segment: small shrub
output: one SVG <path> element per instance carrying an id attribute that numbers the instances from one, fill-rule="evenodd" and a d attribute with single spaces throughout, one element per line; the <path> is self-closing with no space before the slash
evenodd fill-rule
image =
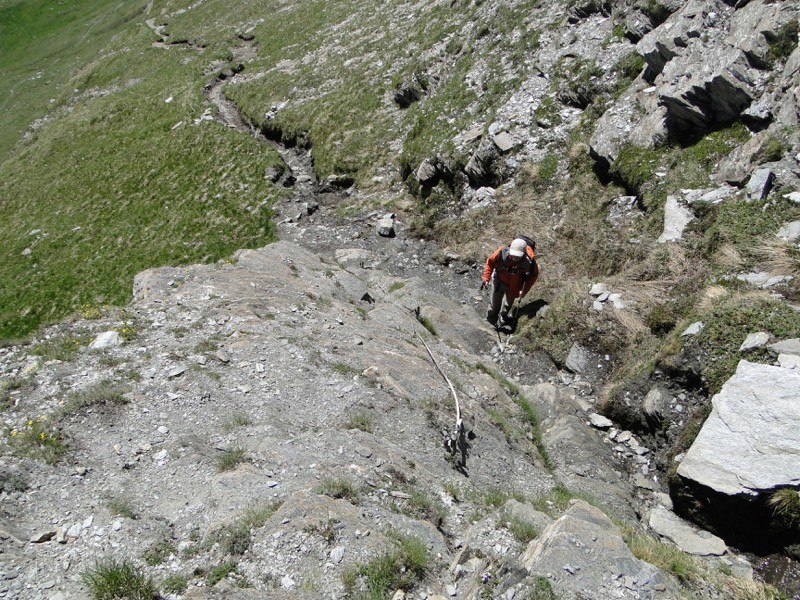
<path id="1" fill-rule="evenodd" d="M 516 516 L 506 516 L 503 521 L 503 526 L 510 531 L 516 540 L 523 544 L 526 544 L 537 537 L 539 536 L 539 532 L 535 525 Z"/>
<path id="2" fill-rule="evenodd" d="M 769 45 L 769 57 L 772 62 L 780 61 L 788 57 L 798 45 L 798 32 L 800 32 L 800 26 L 797 19 L 789 22 L 785 25 L 774 35 L 770 35 L 767 40 Z"/>
<path id="3" fill-rule="evenodd" d="M 351 416 L 344 424 L 345 429 L 358 429 L 368 433 L 372 433 L 373 429 L 372 419 L 371 415 L 365 412 L 359 412 Z"/>
<path id="4" fill-rule="evenodd" d="M 350 366 L 345 363 L 337 363 L 332 366 L 332 369 L 336 372 L 346 376 L 357 373 L 357 370 Z"/>
<path id="5" fill-rule="evenodd" d="M 533 586 L 530 591 L 529 600 L 558 600 L 558 597 L 552 589 L 550 582 L 547 578 L 540 576 L 535 576 Z"/>
<path id="6" fill-rule="evenodd" d="M 221 536 L 220 543 L 221 549 L 227 554 L 237 556 L 243 555 L 250 547 L 252 541 L 251 530 L 248 524 L 244 522 L 239 522 L 224 529 Z"/>
<path id="7" fill-rule="evenodd" d="M 234 469 L 245 460 L 245 450 L 241 448 L 234 448 L 223 451 L 217 459 L 216 463 L 217 469 L 220 472 L 229 471 Z"/>
<path id="8" fill-rule="evenodd" d="M 31 349 L 31 353 L 42 357 L 44 361 L 55 360 L 59 360 L 63 362 L 68 362 L 73 360 L 86 340 L 79 337 L 72 337 L 64 335 L 59 335 L 46 340 L 36 345 Z"/>
<path id="9" fill-rule="evenodd" d="M 188 588 L 188 577 L 177 574 L 173 574 L 166 577 L 161 587 L 164 592 L 178 595 L 183 593 Z"/>
<path id="10" fill-rule="evenodd" d="M 393 534 L 396 550 L 385 553 L 365 563 L 359 563 L 343 572 L 342 579 L 348 595 L 358 591 L 361 597 L 373 600 L 382 600 L 399 588 L 408 592 L 416 582 L 423 578 L 430 568 L 430 556 L 425 544 L 416 538 Z"/>
<path id="11" fill-rule="evenodd" d="M 138 518 L 138 515 L 131 503 L 127 499 L 115 498 L 110 500 L 106 503 L 106 507 L 112 515 L 120 516 L 134 520 Z"/>
<path id="12" fill-rule="evenodd" d="M 170 556 L 176 552 L 176 548 L 172 540 L 165 539 L 157 542 L 152 545 L 142 553 L 142 557 L 148 566 L 154 566 L 159 565 L 166 561 Z"/>
<path id="13" fill-rule="evenodd" d="M 23 492 L 29 489 L 29 482 L 24 474 L 13 472 L 0 471 L 0 492 L 6 492 L 6 493 L 14 491 L 19 492 Z"/>
<path id="14" fill-rule="evenodd" d="M 231 415 L 223 424 L 223 430 L 228 432 L 240 427 L 244 427 L 252 424 L 252 420 L 247 414 L 238 412 Z"/>
<path id="15" fill-rule="evenodd" d="M 97 564 L 97 565 L 83 574 L 82 580 L 94 600 L 118 600 L 122 598 L 129 600 L 151 600 L 157 597 L 157 591 L 153 580 L 132 564 L 126 561 L 119 562 L 112 560 Z"/>
<path id="16" fill-rule="evenodd" d="M 65 414 L 70 414 L 89 407 L 100 406 L 112 408 L 127 404 L 129 401 L 124 395 L 129 389 L 119 385 L 109 380 L 104 380 L 84 390 L 74 392 L 70 394 L 61 410 Z"/>
<path id="17" fill-rule="evenodd" d="M 67 449 L 63 442 L 60 432 L 56 430 L 48 431 L 44 424 L 46 420 L 43 415 L 37 419 L 28 420 L 25 426 L 19 429 L 13 428 L 5 431 L 13 452 L 18 456 L 23 456 L 45 461 L 49 464 L 56 464 L 66 453 Z"/>
<path id="18" fill-rule="evenodd" d="M 231 575 L 236 573 L 238 563 L 234 561 L 228 561 L 211 568 L 206 578 L 207 585 L 212 586 Z"/>
<path id="19" fill-rule="evenodd" d="M 392 283 L 388 291 L 390 294 L 401 289 L 406 285 L 406 281 L 398 281 L 393 283 Z"/>
<path id="20" fill-rule="evenodd" d="M 212 338 L 199 341 L 193 348 L 194 353 L 199 354 L 209 353 L 214 352 L 218 349 L 219 344 L 218 340 Z"/>
<path id="21" fill-rule="evenodd" d="M 119 334 L 122 339 L 126 341 L 130 341 L 134 339 L 138 336 L 138 332 L 133 325 L 129 324 L 124 324 L 120 326 L 113 329 Z"/>
<path id="22" fill-rule="evenodd" d="M 329 478 L 322 481 L 320 485 L 315 488 L 316 493 L 339 499 L 346 499 L 352 502 L 358 501 L 360 493 L 359 488 L 349 480 L 341 478 Z"/>

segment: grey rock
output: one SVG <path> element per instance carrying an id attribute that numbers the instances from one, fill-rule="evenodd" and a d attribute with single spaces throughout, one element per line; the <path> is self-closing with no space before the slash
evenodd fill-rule
<path id="1" fill-rule="evenodd" d="M 692 336 L 697 334 L 704 328 L 704 324 L 701 322 L 694 322 L 685 329 L 681 334 L 681 336 Z"/>
<path id="2" fill-rule="evenodd" d="M 698 529 L 663 506 L 655 506 L 649 515 L 649 526 L 657 533 L 673 542 L 682 550 L 689 553 L 702 556 L 719 556 L 727 552 L 727 546 L 722 539 L 708 532 Z"/>
<path id="3" fill-rule="evenodd" d="M 737 275 L 737 279 L 745 282 L 751 285 L 765 289 L 793 280 L 791 275 L 781 276 L 766 272 L 755 272 L 753 273 L 743 274 Z"/>
<path id="4" fill-rule="evenodd" d="M 121 335 L 116 331 L 112 330 L 103 332 L 96 337 L 89 346 L 92 349 L 102 349 L 121 345 L 123 341 Z"/>
<path id="5" fill-rule="evenodd" d="M 786 241 L 792 243 L 800 240 L 800 220 L 787 223 L 778 231 L 777 236 Z"/>
<path id="6" fill-rule="evenodd" d="M 615 308 L 620 310 L 626 307 L 625 303 L 622 300 L 621 294 L 617 293 L 612 293 L 608 296 L 607 300 L 611 302 Z"/>
<path id="7" fill-rule="evenodd" d="M 394 213 L 390 213 L 381 218 L 378 223 L 377 228 L 378 235 L 382 237 L 395 237 L 396 234 L 395 229 L 395 225 L 396 217 Z"/>
<path id="8" fill-rule="evenodd" d="M 337 546 L 331 551 L 330 556 L 331 560 L 336 564 L 340 564 L 344 558 L 345 552 L 345 548 L 342 546 Z"/>
<path id="9" fill-rule="evenodd" d="M 580 374 L 586 372 L 590 358 L 590 355 L 586 349 L 575 343 L 571 347 L 565 362 L 565 367 L 574 373 Z"/>
<path id="10" fill-rule="evenodd" d="M 660 385 L 656 384 L 650 389 L 643 401 L 643 409 L 647 418 L 657 421 L 661 421 L 668 410 L 672 397 L 671 393 Z"/>
<path id="11" fill-rule="evenodd" d="M 43 543 L 52 540 L 56 535 L 56 530 L 46 530 L 37 533 L 32 536 L 29 541 L 32 543 Z"/>
<path id="12" fill-rule="evenodd" d="M 681 240 L 686 226 L 692 221 L 694 217 L 691 211 L 680 203 L 678 197 L 674 195 L 669 195 L 664 208 L 664 227 L 663 232 L 657 241 L 662 243 Z"/>
<path id="13" fill-rule="evenodd" d="M 506 152 L 512 149 L 519 144 L 513 137 L 506 132 L 502 132 L 492 137 L 492 140 L 497 147 L 501 152 Z"/>
<path id="14" fill-rule="evenodd" d="M 779 354 L 777 361 L 779 366 L 783 368 L 790 369 L 796 369 L 800 372 L 800 356 L 793 354 Z"/>
<path id="15" fill-rule="evenodd" d="M 768 350 L 775 355 L 782 354 L 800 355 L 800 338 L 793 338 L 791 339 L 783 340 L 775 343 L 768 346 Z"/>
<path id="16" fill-rule="evenodd" d="M 613 426 L 613 422 L 607 417 L 594 413 L 589 416 L 589 420 L 591 425 L 599 429 L 608 429 Z"/>
<path id="17" fill-rule="evenodd" d="M 800 462 L 794 459 L 800 451 L 800 431 L 797 427 L 797 408 L 800 404 L 800 372 L 773 366 L 752 363 L 742 360 L 735 373 L 712 399 L 712 412 L 678 468 L 678 475 L 728 495 L 742 494 L 751 495 L 782 486 L 793 485 L 800 479 Z"/>
<path id="18" fill-rule="evenodd" d="M 437 165 L 432 159 L 424 159 L 417 169 L 416 174 L 417 179 L 423 184 L 429 183 L 436 178 L 439 172 Z"/>
<path id="19" fill-rule="evenodd" d="M 756 332 L 748 334 L 738 351 L 742 352 L 763 347 L 769 342 L 770 336 L 767 332 Z"/>
<path id="20" fill-rule="evenodd" d="M 596 283 L 592 285 L 592 286 L 589 292 L 590 295 L 595 296 L 600 296 L 608 291 L 607 286 L 603 283 Z"/>
<path id="21" fill-rule="evenodd" d="M 545 529 L 541 536 L 530 543 L 519 562 L 533 575 L 546 576 L 557 596 L 568 598 L 576 597 L 585 590 L 591 590 L 596 598 L 639 598 L 644 596 L 655 599 L 680 598 L 677 585 L 655 567 L 634 557 L 611 520 L 603 512 L 581 500 L 573 500 L 564 515 Z M 580 565 L 580 569 L 573 568 L 568 571 L 564 567 Z M 625 580 L 628 585 L 620 587 L 619 580 Z"/>
<path id="22" fill-rule="evenodd" d="M 745 188 L 747 199 L 759 201 L 765 199 L 770 189 L 774 176 L 773 172 L 769 169 L 759 169 L 752 174 Z"/>

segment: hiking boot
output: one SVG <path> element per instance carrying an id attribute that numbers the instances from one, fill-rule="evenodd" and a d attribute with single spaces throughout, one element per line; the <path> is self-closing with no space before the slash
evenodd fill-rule
<path id="1" fill-rule="evenodd" d="M 497 314 L 492 312 L 490 309 L 489 311 L 487 311 L 486 319 L 492 326 L 496 326 L 498 318 Z"/>

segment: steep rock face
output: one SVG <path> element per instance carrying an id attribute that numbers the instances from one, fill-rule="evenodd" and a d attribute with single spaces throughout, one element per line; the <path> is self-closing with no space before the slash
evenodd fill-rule
<path id="1" fill-rule="evenodd" d="M 651 565 L 634 557 L 610 519 L 596 508 L 580 500 L 576 500 L 563 516 L 545 530 L 540 539 L 532 541 L 520 561 L 531 573 L 550 576 L 555 593 L 564 598 L 640 598 L 644 595 L 656 599 L 679 598 L 680 594 L 673 584 Z M 581 547 L 588 559 L 581 566 L 570 564 L 570 556 L 575 545 Z"/>
<path id="2" fill-rule="evenodd" d="M 779 32 L 797 17 L 797 7 L 790 3 L 755 2 L 728 4 L 715 0 L 693 0 L 687 2 L 661 25 L 644 36 L 637 44 L 637 50 L 648 64 L 641 78 L 652 85 L 633 86 L 599 119 L 590 142 L 592 154 L 604 165 L 612 164 L 623 144 L 650 147 L 671 137 L 685 141 L 742 118 L 755 129 L 764 129 L 774 121 L 796 122 L 798 106 L 795 89 L 797 59 L 792 55 L 783 63 L 776 63 L 770 56 L 770 43 L 779 36 Z M 793 181 L 795 176 L 787 171 L 785 181 Z"/>
<path id="3" fill-rule="evenodd" d="M 677 508 L 699 522 L 709 525 L 727 540 L 761 550 L 800 541 L 800 532 L 795 526 L 774 532 L 769 525 L 772 511 L 767 505 L 771 493 L 783 488 L 797 488 L 800 484 L 800 463 L 795 459 L 800 450 L 800 433 L 796 427 L 800 416 L 800 374 L 790 369 L 741 361 L 736 372 L 713 399 L 713 410 L 676 472 L 681 480 L 672 486 Z"/>
<path id="4" fill-rule="evenodd" d="M 68 443 L 69 461 L 51 466 L 4 449 L 3 477 L 27 477 L 29 489 L 3 490 L 2 536 L 15 573 L 13 598 L 84 597 L 81 575 L 108 557 L 138 563 L 160 551 L 149 574 L 193 573 L 187 598 L 319 598 L 321 593 L 344 595 L 343 573 L 395 549 L 396 533 L 419 540 L 430 556 L 429 574 L 421 588 L 424 594 L 478 598 L 485 590 L 480 574 L 489 572 L 499 589 L 527 596 L 554 559 L 574 566 L 584 594 L 596 583 L 598 599 L 609 589 L 633 599 L 643 590 L 665 592 L 674 585 L 654 568 L 630 558 L 614 525 L 595 508 L 584 507 L 577 521 L 601 522 L 602 549 L 610 544 L 620 552 L 591 580 L 581 576 L 594 570 L 579 547 L 560 546 L 556 557 L 549 551 L 520 563 L 526 545 L 512 533 L 509 518 L 543 530 L 551 521 L 526 503 L 512 503 L 496 511 L 479 499 L 502 489 L 535 499 L 563 480 L 573 489 L 601 498 L 611 514 L 633 523 L 636 517 L 622 465 L 581 416 L 585 409 L 570 391 L 545 383 L 525 388 L 516 401 L 483 352 L 494 337 L 472 308 L 429 290 L 419 278 L 399 279 L 360 261 L 349 269 L 286 241 L 238 253 L 230 264 L 154 268 L 135 277 L 134 299 L 123 316 L 59 324 L 48 333 L 51 339 L 82 339 L 85 349 L 70 361 L 40 361 L 23 346 L 3 349 L 0 358 L 4 376 L 29 377 L 31 385 L 3 418 L 22 433 L 31 414 L 49 432 L 57 429 Z M 456 381 L 466 431 L 452 455 L 444 447 L 456 421 L 452 396 L 421 340 L 425 339 L 440 368 Z M 542 408 L 543 446 L 550 455 L 551 471 L 538 451 L 520 399 Z M 214 585 L 204 575 L 212 568 L 233 561 L 237 571 Z M 98 398 L 98 386 L 112 386 L 120 394 L 115 404 Z M 247 580 L 256 591 L 236 591 L 235 582 Z M 342 261 L 367 253 L 337 252 Z M 127 339 L 104 333 L 126 331 Z M 87 348 L 101 338 L 103 348 Z"/>

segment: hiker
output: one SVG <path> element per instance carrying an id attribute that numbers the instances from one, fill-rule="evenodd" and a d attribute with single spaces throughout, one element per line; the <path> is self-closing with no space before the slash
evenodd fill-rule
<path id="1" fill-rule="evenodd" d="M 516 300 L 524 297 L 538 278 L 539 271 L 534 252 L 535 244 L 532 240 L 527 241 L 518 237 L 508 246 L 501 246 L 488 257 L 482 276 L 481 291 L 491 282 L 490 306 L 487 312 L 487 322 L 497 327 L 498 316 L 501 320 L 501 325 L 508 324 L 515 321 L 518 305 L 509 313 Z"/>

